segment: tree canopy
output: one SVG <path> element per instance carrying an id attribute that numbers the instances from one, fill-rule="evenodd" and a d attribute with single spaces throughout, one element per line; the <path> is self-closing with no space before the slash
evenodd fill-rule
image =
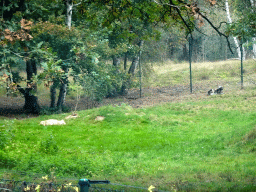
<path id="1" fill-rule="evenodd" d="M 194 31 L 203 34 L 203 27 L 207 24 L 219 35 L 226 39 L 230 47 L 228 37 L 229 33 L 244 38 L 255 36 L 255 4 L 253 0 L 236 0 L 232 6 L 238 19 L 232 25 L 225 27 L 213 19 L 215 14 L 222 9 L 224 1 L 210 0 L 205 1 L 181 0 L 19 0 L 15 1 L 7 0 L 0 0 L 1 7 L 0 30 L 1 35 L 0 48 L 1 70 L 0 74 L 4 87 L 10 79 L 8 86 L 10 91 L 16 91 L 20 81 L 26 81 L 24 88 L 36 89 L 36 84 L 41 83 L 50 88 L 51 98 L 51 107 L 61 109 L 65 102 L 65 94 L 73 81 L 80 85 L 88 97 L 95 100 L 100 100 L 104 97 L 125 94 L 125 89 L 135 85 L 131 81 L 138 64 L 138 52 L 144 48 L 146 54 L 154 50 L 149 48 L 157 40 L 165 38 L 168 43 L 167 49 L 173 58 L 175 49 L 183 49 L 183 59 L 186 52 L 186 40 L 188 36 L 199 38 L 193 35 Z M 26 69 L 27 78 L 23 79 L 18 75 L 19 71 Z M 60 89 L 57 105 L 55 101 L 56 89 Z M 119 65 L 122 57 L 124 66 Z M 108 64 L 109 59 L 113 61 L 113 65 Z M 38 74 L 37 67 L 43 68 Z M 245 8 L 250 8 L 249 12 L 244 12 Z M 132 61 L 128 69 L 127 61 Z"/>

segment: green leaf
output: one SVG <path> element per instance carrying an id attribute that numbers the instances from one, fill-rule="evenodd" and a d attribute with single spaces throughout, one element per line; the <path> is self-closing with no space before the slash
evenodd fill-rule
<path id="1" fill-rule="evenodd" d="M 37 44 L 37 48 L 41 48 L 41 47 L 44 42 L 42 40 L 41 42 Z"/>
<path id="2" fill-rule="evenodd" d="M 48 64 L 46 62 L 42 62 L 41 65 L 44 70 L 48 70 Z"/>

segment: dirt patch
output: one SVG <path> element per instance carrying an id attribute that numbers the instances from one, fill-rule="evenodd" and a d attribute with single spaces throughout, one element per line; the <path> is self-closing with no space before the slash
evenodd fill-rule
<path id="1" fill-rule="evenodd" d="M 92 102 L 86 98 L 81 98 L 77 106 L 77 110 L 84 110 L 96 107 L 115 104 L 118 105 L 125 103 L 135 108 L 151 106 L 167 102 L 181 102 L 187 100 L 199 100 L 207 98 L 207 91 L 211 88 L 217 88 L 220 82 L 210 82 L 208 83 L 206 82 L 201 84 L 195 84 L 193 87 L 193 94 L 190 93 L 190 89 L 189 84 L 179 85 L 175 86 L 157 87 L 153 87 L 143 88 L 141 94 L 139 89 L 131 89 L 126 96 L 119 96 L 119 97 L 103 99 L 101 103 Z M 20 97 L 0 97 L 0 116 L 3 116 L 11 118 L 25 118 L 37 116 L 30 114 L 24 114 L 23 105 L 24 107 L 24 98 Z M 39 98 L 38 101 L 40 106 L 49 106 L 50 102 L 50 98 Z M 76 100 L 67 100 L 66 105 L 72 109 L 70 110 L 75 110 Z M 229 82 L 222 82 L 222 84 L 224 87 L 224 92 L 228 92 L 232 90 L 232 87 L 228 86 L 228 87 L 224 85 Z M 214 87 L 211 86 L 214 84 Z"/>

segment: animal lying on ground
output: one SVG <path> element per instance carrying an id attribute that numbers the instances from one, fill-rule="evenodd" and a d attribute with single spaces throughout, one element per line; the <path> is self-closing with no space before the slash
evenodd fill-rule
<path id="1" fill-rule="evenodd" d="M 40 125 L 45 125 L 43 126 L 50 125 L 65 125 L 66 123 L 65 124 L 64 120 L 59 121 L 59 120 L 54 119 L 50 119 L 48 120 L 42 121 L 41 120 Z"/>
<path id="2" fill-rule="evenodd" d="M 208 95 L 213 95 L 214 94 L 214 90 L 212 89 L 211 88 L 208 92 Z"/>
<path id="3" fill-rule="evenodd" d="M 223 88 L 222 86 L 219 86 L 219 88 L 214 90 L 215 89 L 211 89 L 208 91 L 208 95 L 222 94 Z"/>
<path id="4" fill-rule="evenodd" d="M 220 85 L 219 88 L 215 90 L 215 93 L 220 94 L 222 93 L 223 89 L 222 85 L 221 87 Z"/>

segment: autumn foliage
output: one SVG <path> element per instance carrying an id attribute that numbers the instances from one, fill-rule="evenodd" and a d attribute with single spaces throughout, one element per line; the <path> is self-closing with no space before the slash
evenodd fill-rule
<path id="1" fill-rule="evenodd" d="M 8 42 L 14 43 L 16 41 L 28 41 L 34 38 L 29 33 L 33 24 L 33 22 L 28 20 L 23 19 L 20 21 L 21 29 L 17 31 L 12 31 L 8 29 L 5 29 L 3 32 L 3 34 L 5 38 Z"/>

